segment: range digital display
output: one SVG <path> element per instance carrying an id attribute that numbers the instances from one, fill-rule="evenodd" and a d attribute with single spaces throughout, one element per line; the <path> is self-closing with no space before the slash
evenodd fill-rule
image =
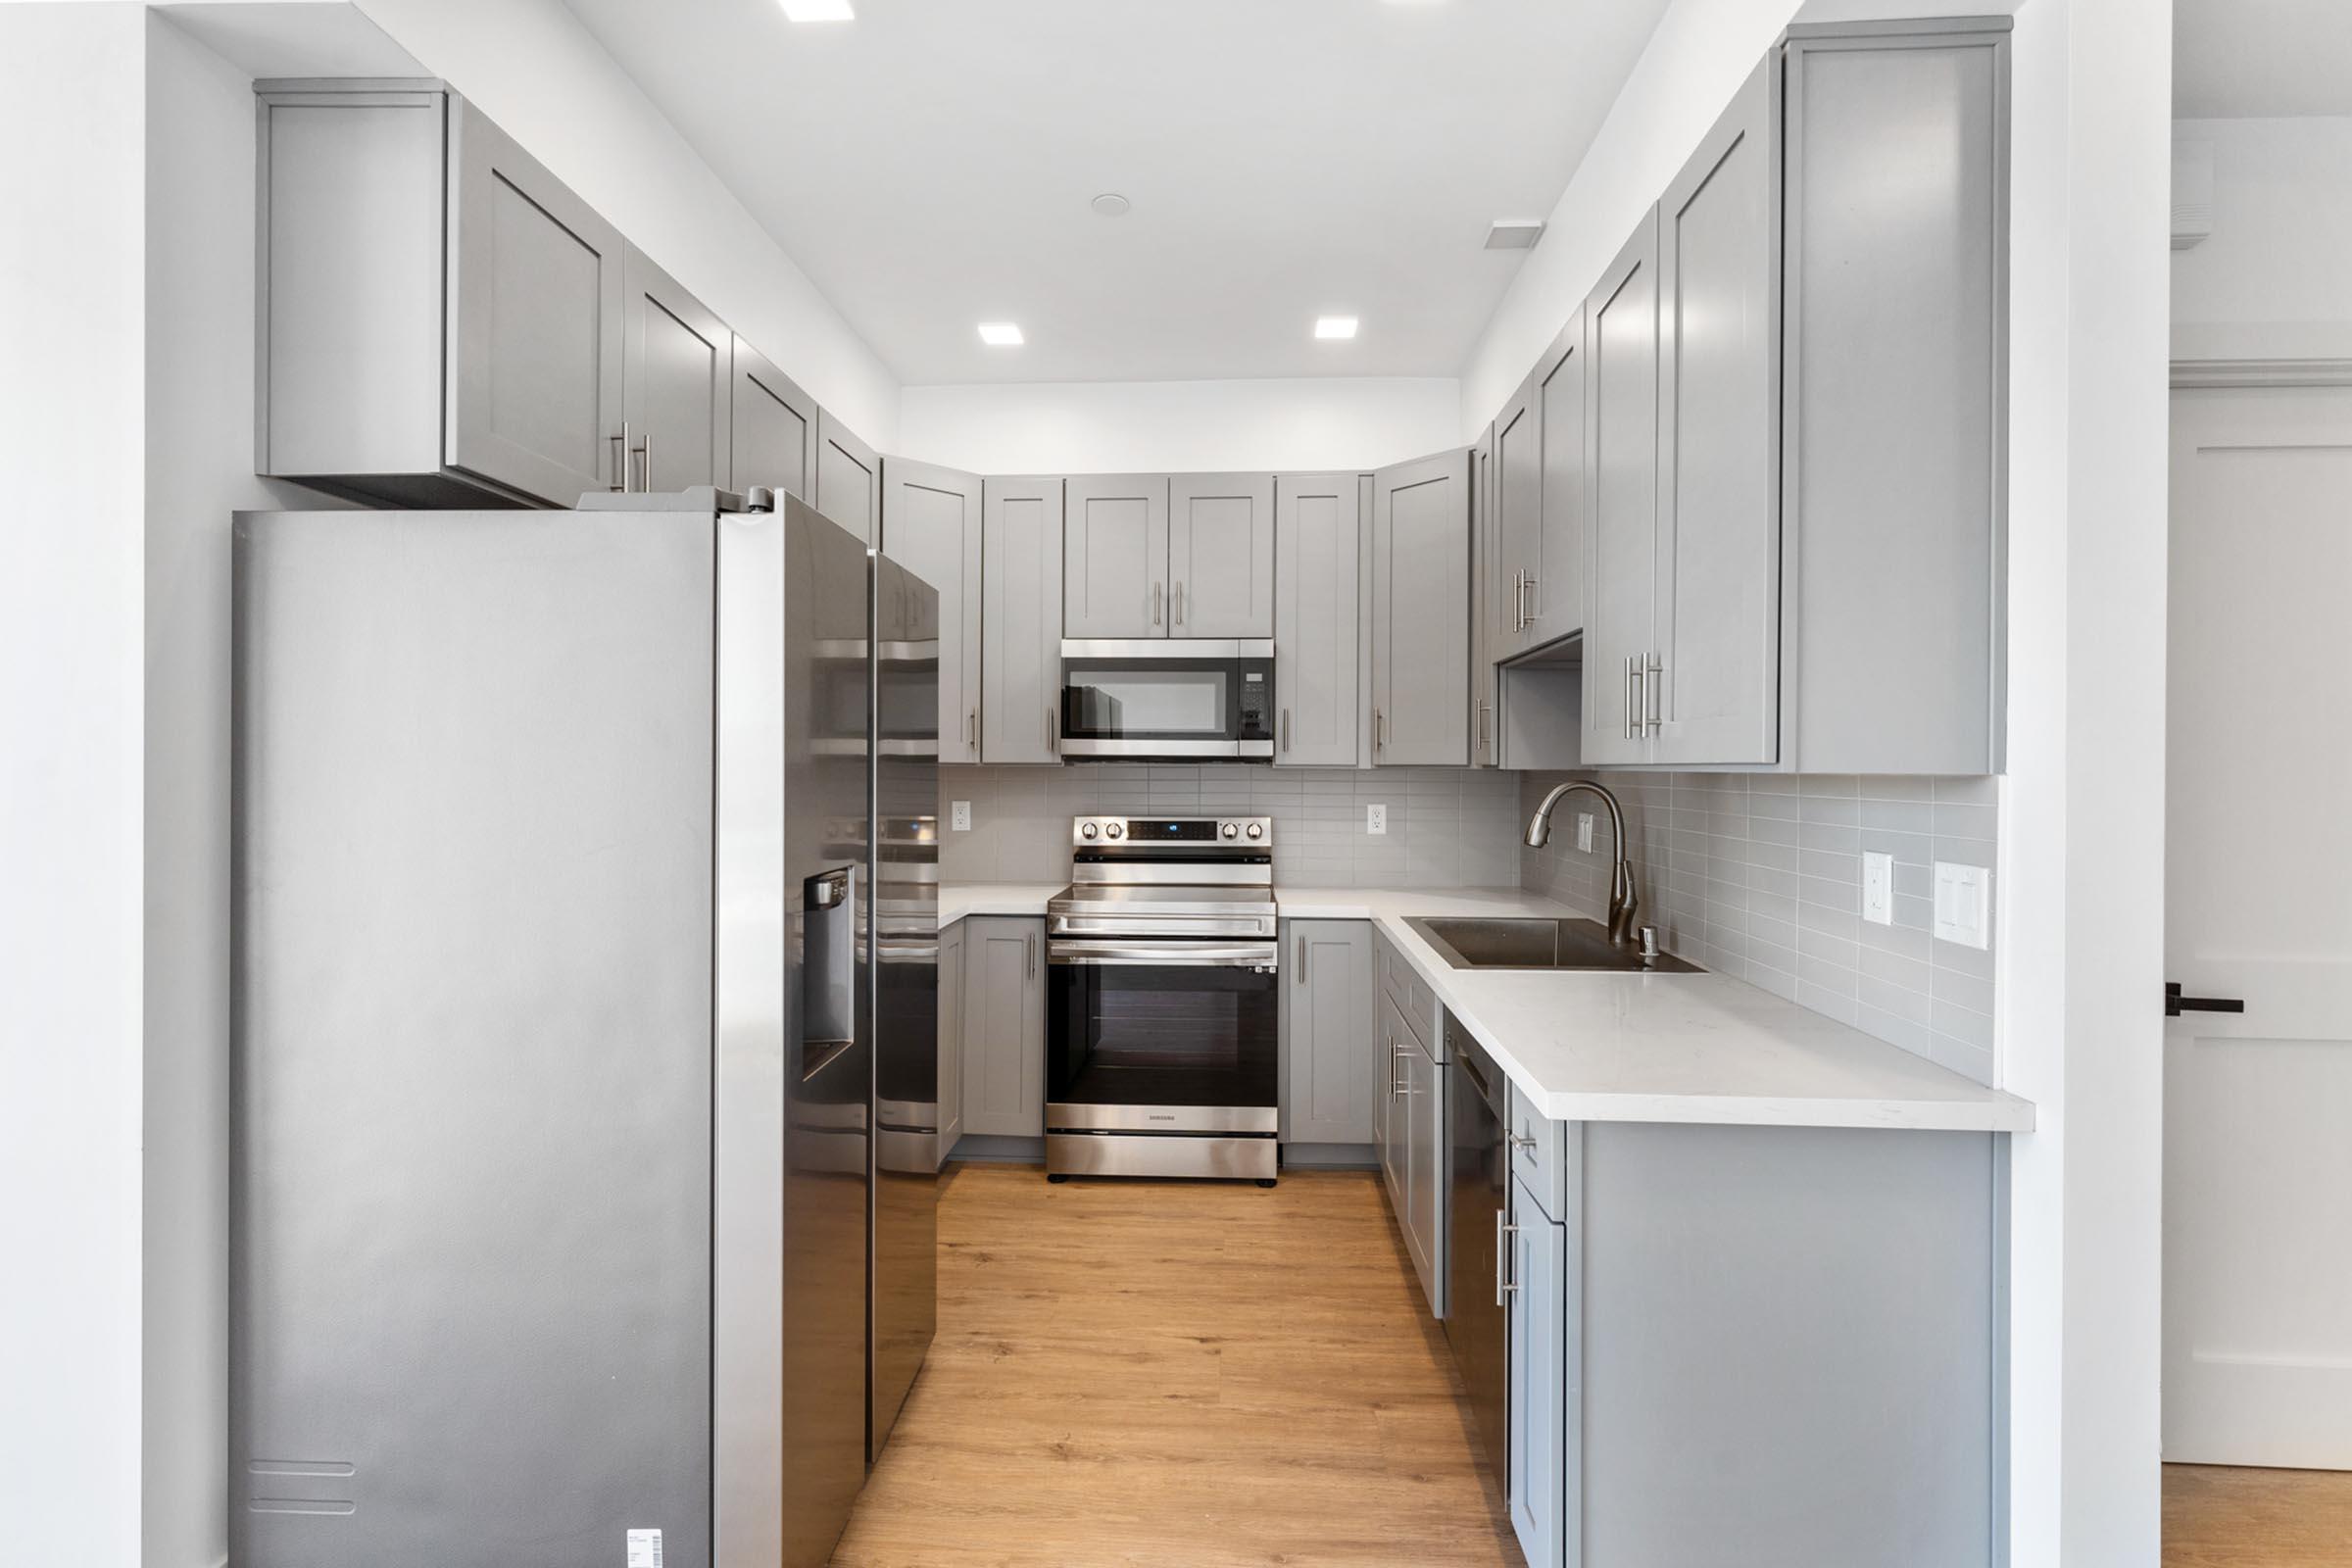
<path id="1" fill-rule="evenodd" d="M 1217 824 L 1213 821 L 1170 820 L 1166 819 L 1129 819 L 1126 825 L 1129 842 L 1199 842 L 1215 841 L 1218 837 Z"/>

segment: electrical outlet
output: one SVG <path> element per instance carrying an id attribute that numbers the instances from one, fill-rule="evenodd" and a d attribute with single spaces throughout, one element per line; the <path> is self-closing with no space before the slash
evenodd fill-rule
<path id="1" fill-rule="evenodd" d="M 1576 848 L 1580 853 L 1589 854 L 1593 853 L 1594 841 L 1594 816 L 1587 811 L 1577 815 Z"/>
<path id="2" fill-rule="evenodd" d="M 1365 832 L 1372 835 L 1385 835 L 1387 831 L 1387 808 L 1385 804 L 1368 804 L 1366 809 Z"/>
<path id="3" fill-rule="evenodd" d="M 972 823 L 970 803 L 966 801 L 954 801 L 951 805 L 951 827 L 953 831 L 965 832 L 970 830 Z"/>
<path id="4" fill-rule="evenodd" d="M 1891 855 L 1880 852 L 1865 852 L 1862 858 L 1862 916 L 1866 921 L 1890 926 L 1892 918 L 1892 875 L 1893 863 Z"/>
<path id="5" fill-rule="evenodd" d="M 1978 949 L 1988 947 L 1990 870 L 1971 864 L 1936 861 L 1934 867 L 1934 914 L 1933 933 L 1936 938 Z"/>

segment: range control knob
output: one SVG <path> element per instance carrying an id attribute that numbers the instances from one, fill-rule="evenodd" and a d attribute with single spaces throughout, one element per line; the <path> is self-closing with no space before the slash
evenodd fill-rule
<path id="1" fill-rule="evenodd" d="M 1236 824 L 1231 822 L 1226 822 L 1220 825 L 1220 833 L 1223 838 L 1230 839 L 1235 838 L 1239 831 Z"/>
<path id="2" fill-rule="evenodd" d="M 1108 837 L 1115 840 L 1124 837 L 1126 831 L 1122 822 L 1112 821 L 1106 825 L 1104 831 Z"/>
<path id="3" fill-rule="evenodd" d="M 1099 831 L 1097 824 L 1088 822 L 1081 826 L 1081 836 L 1089 841 L 1098 837 Z"/>
<path id="4" fill-rule="evenodd" d="M 1261 823 L 1253 822 L 1249 825 L 1247 831 L 1248 837 L 1254 840 L 1263 837 L 1263 827 Z"/>

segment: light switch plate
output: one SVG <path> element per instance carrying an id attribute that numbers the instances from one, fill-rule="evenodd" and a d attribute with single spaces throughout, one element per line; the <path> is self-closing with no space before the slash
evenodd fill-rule
<path id="1" fill-rule="evenodd" d="M 1981 950 L 1988 947 L 1990 870 L 1985 867 L 1938 860 L 1934 867 L 1934 936 L 1938 939 Z"/>
<path id="2" fill-rule="evenodd" d="M 1387 809 L 1385 804 L 1367 804 L 1365 830 L 1370 835 L 1385 835 L 1387 830 Z"/>
<path id="3" fill-rule="evenodd" d="M 951 805 L 951 827 L 953 831 L 964 832 L 971 830 L 971 804 L 967 801 L 954 801 Z"/>
<path id="4" fill-rule="evenodd" d="M 1890 854 L 1880 852 L 1865 852 L 1862 858 L 1862 916 L 1867 921 L 1890 926 L 1892 919 L 1892 858 Z"/>
<path id="5" fill-rule="evenodd" d="M 1593 850 L 1594 816 L 1591 813 L 1578 813 L 1577 821 L 1576 848 L 1580 853 L 1591 854 Z"/>

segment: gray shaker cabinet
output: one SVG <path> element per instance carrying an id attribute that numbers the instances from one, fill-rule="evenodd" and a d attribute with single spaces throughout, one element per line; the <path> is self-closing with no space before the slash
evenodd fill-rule
<path id="1" fill-rule="evenodd" d="M 1575 1316 L 1570 1310 L 1569 1249 L 1565 1226 L 1548 1213 L 1523 1180 L 1515 1174 L 1509 1182 L 1508 1231 L 1502 1252 L 1507 1322 L 1506 1488 L 1511 1524 L 1529 1568 L 1565 1568 L 1567 1477 L 1572 1465 L 1567 1446 L 1578 1437 L 1569 1425 L 1568 1342 Z"/>
<path id="2" fill-rule="evenodd" d="M 1155 638 L 1169 635 L 1168 532 L 1168 479 L 1158 475 L 1077 476 L 1066 479 L 1061 634 L 1071 638 Z"/>
<path id="3" fill-rule="evenodd" d="M 1361 1145 L 1371 1143 L 1380 1051 L 1373 1008 L 1376 997 L 1369 922 L 1358 920 L 1287 920 L 1282 1015 L 1285 1084 L 1282 1106 L 1283 1138 L 1289 1143 Z"/>
<path id="4" fill-rule="evenodd" d="M 1051 763 L 1058 761 L 1061 629 L 1062 623 L 1064 480 L 1056 478 L 988 478 L 983 485 L 980 760 L 992 763 Z"/>
<path id="5" fill-rule="evenodd" d="M 318 83 L 258 84 L 257 471 L 405 506 L 479 505 L 487 498 L 573 505 L 582 493 L 616 484 L 623 395 L 624 242 L 618 232 L 460 96 L 429 80 L 407 87 L 321 90 Z"/>
<path id="6" fill-rule="evenodd" d="M 1358 474 L 1282 477 L 1275 480 L 1274 570 L 1277 730 L 1274 764 L 1352 767 L 1357 760 L 1362 703 L 1359 681 L 1361 510 Z"/>
<path id="7" fill-rule="evenodd" d="M 1044 920 L 1025 916 L 970 916 L 963 919 L 962 1132 L 973 1135 L 1042 1138 L 1044 1132 L 1046 963 Z"/>
<path id="8" fill-rule="evenodd" d="M 1769 763 L 1777 758 L 1780 623 L 1774 426 L 1777 327 L 1773 67 L 1769 61 L 1755 71 L 1668 188 L 1657 209 L 1658 354 L 1654 622 L 1646 677 L 1652 760 L 1667 763 Z"/>
<path id="9" fill-rule="evenodd" d="M 815 485 L 817 510 L 872 546 L 879 538 L 882 504 L 882 485 L 879 460 L 874 450 L 827 412 L 819 410 Z"/>
<path id="10" fill-rule="evenodd" d="M 1543 502 L 1541 422 L 1536 402 L 1539 387 L 1537 373 L 1532 371 L 1494 419 L 1492 489 L 1494 538 L 1497 554 L 1497 582 L 1488 629 L 1491 650 L 1498 661 L 1508 661 L 1535 644 L 1528 634 L 1530 595 L 1543 585 L 1544 568 L 1541 511 Z"/>
<path id="11" fill-rule="evenodd" d="M 1495 635 L 1495 620 L 1504 614 L 1500 594 L 1503 571 L 1495 526 L 1494 461 L 1495 426 L 1491 422 L 1472 452 L 1473 545 L 1472 552 L 1471 665 L 1473 682 L 1470 718 L 1473 766 L 1484 767 L 1498 765 L 1499 701 L 1501 682 L 1497 663 L 1504 656 L 1502 640 Z"/>
<path id="12" fill-rule="evenodd" d="M 1642 696 L 1654 644 L 1658 345 L 1655 213 L 1653 208 L 1616 258 L 1587 301 L 1587 608 L 1583 648 L 1585 734 L 1582 755 L 1587 763 L 1640 762 L 1648 760 L 1647 721 Z"/>
<path id="13" fill-rule="evenodd" d="M 729 476 L 724 486 L 740 494 L 760 485 L 814 505 L 812 484 L 818 413 L 815 402 L 739 335 L 734 338 Z"/>
<path id="14" fill-rule="evenodd" d="M 963 1130 L 962 1084 L 964 1022 L 967 989 L 964 959 L 965 920 L 947 925 L 939 941 L 938 1004 L 938 1070 L 939 1127 L 938 1157 L 943 1164 L 952 1155 Z"/>
<path id="15" fill-rule="evenodd" d="M 629 467 L 625 487 L 637 491 L 671 491 L 717 482 L 730 473 L 733 335 L 722 321 L 632 244 L 625 260 L 625 425 Z"/>
<path id="16" fill-rule="evenodd" d="M 1374 763 L 1466 765 L 1470 757 L 1470 608 L 1471 512 L 1469 451 L 1460 448 L 1380 470 L 1374 476 L 1371 639 Z"/>
<path id="17" fill-rule="evenodd" d="M 981 600 L 983 575 L 982 480 L 972 475 L 890 456 L 882 460 L 882 549 L 938 591 L 938 634 L 939 760 L 949 764 L 980 761 Z"/>
<path id="18" fill-rule="evenodd" d="M 1168 482 L 1168 634 L 1173 637 L 1258 639 L 1274 636 L 1276 506 L 1273 480 L 1265 474 L 1177 475 Z"/>
<path id="19" fill-rule="evenodd" d="M 1540 484 L 1535 542 L 1521 557 L 1527 574 L 1524 642 L 1538 648 L 1581 630 L 1585 612 L 1586 416 L 1584 312 L 1580 309 L 1557 336 L 1534 371 L 1531 400 L 1538 426 Z"/>

